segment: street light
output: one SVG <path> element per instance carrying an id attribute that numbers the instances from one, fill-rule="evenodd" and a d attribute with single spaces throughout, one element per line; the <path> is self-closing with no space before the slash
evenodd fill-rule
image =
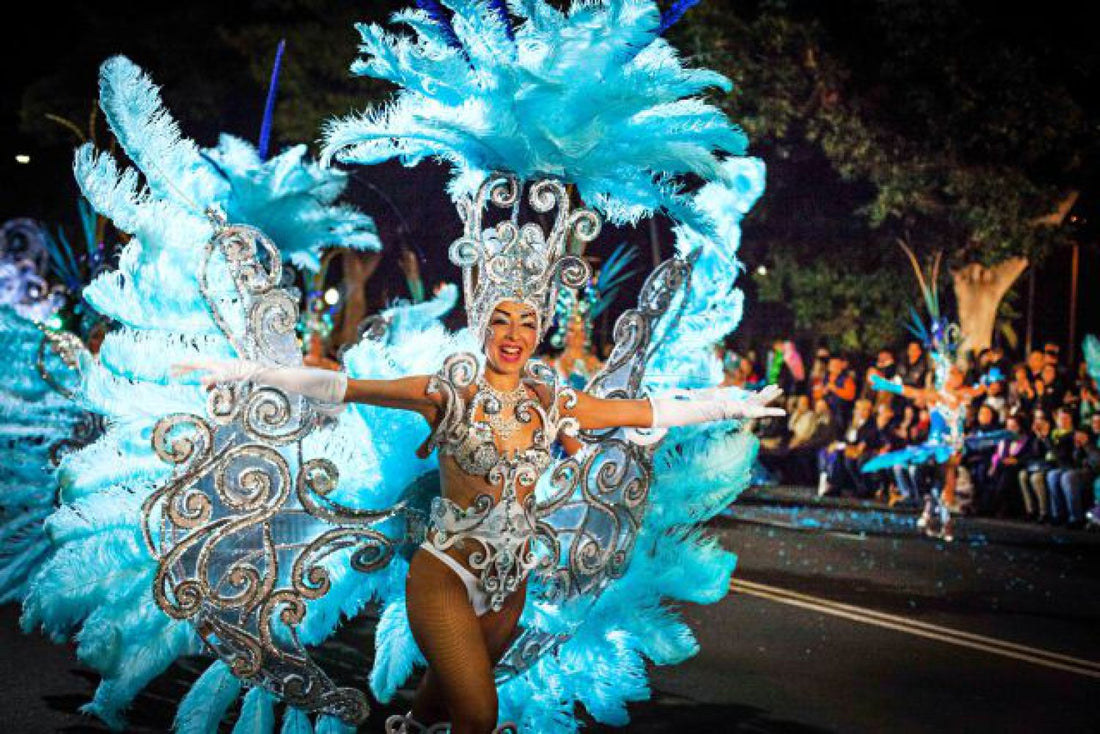
<path id="1" fill-rule="evenodd" d="M 768 270 L 765 265 L 761 264 L 756 268 L 756 274 L 762 277 L 768 275 Z"/>
<path id="2" fill-rule="evenodd" d="M 21 154 L 15 154 L 15 160 L 18 164 L 25 165 L 30 163 L 31 157 L 27 154 Z"/>

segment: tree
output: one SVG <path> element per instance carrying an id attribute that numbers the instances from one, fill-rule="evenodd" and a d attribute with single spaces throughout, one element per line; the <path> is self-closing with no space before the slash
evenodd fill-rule
<path id="1" fill-rule="evenodd" d="M 277 43 L 285 38 L 287 45 L 274 120 L 273 147 L 316 140 L 324 120 L 383 98 L 388 91 L 380 84 L 349 75 L 356 42 L 354 22 L 377 21 L 406 4 L 400 0 L 359 4 L 328 0 L 251 0 L 234 3 L 195 2 L 164 7 L 138 7 L 116 3 L 74 8 L 71 22 L 84 29 L 79 37 L 57 49 L 53 69 L 41 72 L 24 90 L 20 112 L 21 127 L 46 142 L 71 145 L 72 139 L 68 132 L 45 121 L 48 114 L 81 121 L 87 117 L 98 65 L 112 54 L 124 53 L 149 70 L 163 87 L 166 100 L 185 128 L 203 144 L 212 145 L 223 130 L 254 141 L 259 131 L 265 96 Z"/>
<path id="2" fill-rule="evenodd" d="M 799 196 L 789 190 L 801 186 L 803 199 L 824 197 L 849 203 L 847 216 L 860 215 L 875 246 L 891 249 L 898 238 L 924 253 L 946 252 L 961 323 L 972 349 L 989 344 L 999 303 L 1021 272 L 1072 234 L 1066 226 L 1039 226 L 1077 186 L 1097 148 L 1089 136 L 1096 117 L 1081 100 L 1095 62 L 1076 59 L 1080 40 L 1050 37 L 1061 25 L 1016 21 L 1003 12 L 988 18 L 959 0 L 864 0 L 842 5 L 793 2 L 702 4 L 691 13 L 683 31 L 696 54 L 732 77 L 740 90 L 725 102 L 772 162 L 823 158 L 837 178 L 867 195 L 862 200 L 824 175 L 783 180 L 774 170 L 768 184 L 780 188 L 779 199 Z M 858 266 L 862 259 L 850 255 L 869 239 L 849 236 L 834 256 Z M 765 234 L 777 216 L 791 215 L 766 204 Z"/>

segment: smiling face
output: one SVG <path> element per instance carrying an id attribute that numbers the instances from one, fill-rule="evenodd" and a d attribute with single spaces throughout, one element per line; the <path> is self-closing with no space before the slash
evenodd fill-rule
<path id="1" fill-rule="evenodd" d="M 538 321 L 536 311 L 529 305 L 513 301 L 501 301 L 490 315 L 484 350 L 488 365 L 493 371 L 503 374 L 521 374 L 525 365 L 532 355 L 538 342 Z"/>

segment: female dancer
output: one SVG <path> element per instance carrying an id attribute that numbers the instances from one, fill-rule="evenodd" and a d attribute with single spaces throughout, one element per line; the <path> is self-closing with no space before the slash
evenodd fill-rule
<path id="1" fill-rule="evenodd" d="M 576 431 L 614 428 L 661 429 L 711 421 L 784 415 L 783 410 L 765 405 L 780 394 L 774 388 L 738 400 L 719 390 L 690 391 L 688 398 L 602 399 L 560 384 L 551 368 L 531 359 L 551 315 L 538 305 L 554 301 L 536 294 L 548 287 L 545 273 L 524 277 L 521 266 L 511 269 L 483 268 L 481 272 L 514 273 L 506 282 L 493 281 L 467 292 L 467 313 L 474 333 L 482 333 L 483 368 L 473 354 L 459 353 L 448 358 L 439 373 L 388 380 L 349 380 L 344 373 L 310 368 L 266 367 L 246 361 L 177 364 L 177 373 L 204 370 L 204 385 L 247 380 L 329 403 L 354 402 L 417 412 L 432 426 L 432 433 L 418 451 L 422 456 L 438 448 L 442 496 L 433 503 L 427 538 L 411 560 L 406 584 L 408 618 L 414 638 L 429 663 L 409 714 L 386 722 L 390 732 L 446 731 L 446 719 L 455 734 L 490 732 L 497 723 L 498 710 L 493 668 L 511 641 L 524 606 L 527 574 L 535 565 L 534 489 L 540 475 L 550 467 L 555 440 L 568 452 L 579 448 Z M 552 257 L 547 269 L 557 270 Z"/>

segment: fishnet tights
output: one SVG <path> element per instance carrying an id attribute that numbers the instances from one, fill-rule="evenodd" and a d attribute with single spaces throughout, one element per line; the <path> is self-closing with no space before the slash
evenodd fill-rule
<path id="1" fill-rule="evenodd" d="M 462 580 L 441 561 L 423 550 L 418 550 L 412 560 L 406 582 L 407 611 L 413 636 L 428 662 L 428 668 L 417 689 L 412 708 L 413 717 L 425 725 L 450 720 L 452 734 L 488 734 L 496 726 L 498 714 L 497 695 L 492 668 L 504 653 L 515 631 L 525 600 L 525 585 L 509 597 L 501 612 L 489 611 L 480 618 L 475 615 Z"/>

